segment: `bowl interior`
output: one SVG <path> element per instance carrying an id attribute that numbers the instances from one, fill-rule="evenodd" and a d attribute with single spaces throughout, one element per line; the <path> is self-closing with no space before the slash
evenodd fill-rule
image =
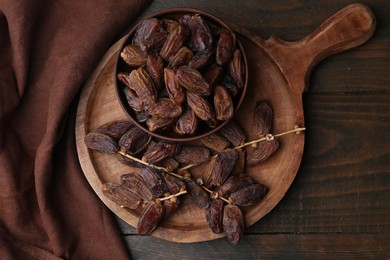
<path id="1" fill-rule="evenodd" d="M 126 35 L 122 45 L 121 45 L 116 57 L 114 73 L 115 73 L 114 87 L 121 107 L 125 113 L 134 124 L 151 135 L 158 138 L 173 141 L 177 141 L 181 142 L 188 141 L 193 141 L 209 135 L 217 131 L 226 124 L 229 120 L 224 121 L 219 123 L 217 127 L 213 128 L 208 127 L 204 122 L 200 122 L 197 132 L 193 135 L 180 135 L 171 130 L 163 132 L 153 132 L 149 130 L 145 123 L 138 122 L 135 112 L 128 103 L 123 90 L 126 86 L 118 80 L 116 75 L 120 72 L 130 72 L 131 70 L 125 63 L 120 56 L 121 50 L 127 45 L 131 43 L 135 33 L 141 21 Z M 148 19 L 154 17 L 160 19 L 164 18 L 169 19 L 177 20 L 184 15 L 189 14 L 191 15 L 198 14 L 209 23 L 231 30 L 229 26 L 219 19 L 214 16 L 200 10 L 185 8 L 173 8 L 175 9 L 170 9 L 157 13 L 144 19 Z M 236 47 L 240 50 L 245 71 L 244 85 L 239 94 L 232 98 L 236 113 L 244 99 L 247 87 L 248 79 L 248 68 L 247 61 L 243 47 L 236 36 Z"/>

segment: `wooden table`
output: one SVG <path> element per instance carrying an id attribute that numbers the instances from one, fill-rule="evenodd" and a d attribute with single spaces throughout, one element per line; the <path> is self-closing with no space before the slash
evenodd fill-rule
<path id="1" fill-rule="evenodd" d="M 225 239 L 189 244 L 171 242 L 149 236 L 141 237 L 136 235 L 135 229 L 118 218 L 119 227 L 133 259 L 218 259 L 319 258 L 362 258 L 381 259 L 390 257 L 390 3 L 386 0 L 366 0 L 361 2 L 371 7 L 377 18 L 377 28 L 373 37 L 363 45 L 333 56 L 320 63 L 313 72 L 310 81 L 310 90 L 303 95 L 306 128 L 307 126 L 304 156 L 296 178 L 282 201 L 266 216 L 245 231 L 245 235 L 238 245 L 232 245 Z M 187 1 L 171 0 L 167 1 L 155 0 L 142 17 L 171 7 L 192 7 L 206 11 L 233 25 L 245 28 L 264 39 L 274 34 L 285 40 L 294 41 L 304 37 L 316 29 L 325 20 L 344 7 L 354 2 L 347 0 L 313 1 L 283 0 L 279 1 L 193 0 Z"/>

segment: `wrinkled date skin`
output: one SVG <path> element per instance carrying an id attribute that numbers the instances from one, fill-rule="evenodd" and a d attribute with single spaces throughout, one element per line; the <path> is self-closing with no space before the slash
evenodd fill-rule
<path id="1" fill-rule="evenodd" d="M 267 192 L 267 188 L 263 185 L 258 183 L 254 183 L 247 186 L 236 191 L 231 194 L 229 199 L 236 205 L 241 206 L 248 206 L 258 202 L 265 196 Z"/>
<path id="2" fill-rule="evenodd" d="M 166 89 L 170 98 L 176 105 L 180 105 L 184 102 L 186 97 L 183 89 L 176 80 L 175 73 L 172 69 L 164 69 L 164 79 L 166 87 Z"/>
<path id="3" fill-rule="evenodd" d="M 163 82 L 164 68 L 163 60 L 159 55 L 155 54 L 148 54 L 146 61 L 146 69 L 153 82 L 156 89 L 157 90 L 161 90 L 163 86 Z"/>
<path id="4" fill-rule="evenodd" d="M 231 205 L 229 204 L 224 207 L 223 223 L 223 227 L 229 241 L 233 244 L 237 244 L 242 236 L 244 231 L 245 225 L 245 221 L 244 216 L 240 208 L 236 205 Z"/>
<path id="5" fill-rule="evenodd" d="M 131 67 L 139 67 L 144 65 L 146 61 L 146 56 L 139 46 L 134 44 L 130 44 L 130 45 L 125 46 L 120 55 L 127 65 Z"/>
<path id="6" fill-rule="evenodd" d="M 144 182 L 149 189 L 153 195 L 153 196 L 158 198 L 168 191 L 168 189 L 164 179 L 161 173 L 153 168 L 146 167 L 142 169 L 140 174 Z"/>
<path id="7" fill-rule="evenodd" d="M 165 213 L 165 209 L 164 205 L 160 202 L 150 201 L 144 209 L 140 218 L 139 219 L 137 226 L 137 233 L 140 235 L 146 235 L 151 233 L 157 226 L 163 218 Z"/>
<path id="8" fill-rule="evenodd" d="M 214 233 L 218 234 L 223 232 L 223 221 L 224 205 L 225 205 L 223 201 L 219 199 L 214 199 L 216 200 L 213 200 L 209 208 L 206 209 L 206 219 L 210 228 Z"/>
<path id="9" fill-rule="evenodd" d="M 185 135 L 185 134 L 189 135 L 193 135 L 197 130 L 199 122 L 198 118 L 194 112 L 189 106 L 185 111 L 179 118 L 175 124 L 174 128 L 173 129 L 177 134 L 181 135 Z"/>
<path id="10" fill-rule="evenodd" d="M 188 65 L 190 68 L 198 70 L 202 69 L 209 65 L 212 61 L 213 60 L 212 58 L 215 54 L 215 52 L 211 50 L 204 50 L 196 53 L 189 62 Z"/>
<path id="11" fill-rule="evenodd" d="M 143 160 L 153 164 L 159 162 L 168 157 L 173 156 L 179 152 L 180 150 L 180 145 L 176 143 L 167 141 L 161 141 L 152 146 L 148 148 L 143 157 Z"/>
<path id="12" fill-rule="evenodd" d="M 175 104 L 171 99 L 167 98 L 160 98 L 157 103 L 150 104 L 145 110 L 149 115 L 158 117 L 163 118 L 175 118 L 181 115 L 182 114 L 182 110 L 181 106 Z"/>
<path id="13" fill-rule="evenodd" d="M 174 158 L 179 162 L 185 164 L 199 164 L 208 161 L 210 158 L 210 150 L 206 148 L 202 147 L 192 146 L 183 146 L 180 151 L 180 152 L 175 155 Z"/>
<path id="14" fill-rule="evenodd" d="M 117 153 L 119 149 L 118 145 L 114 139 L 107 135 L 97 132 L 92 132 L 87 134 L 84 140 L 84 142 L 87 146 L 88 148 L 99 151 L 99 152 L 109 154 L 113 154 Z"/>
<path id="15" fill-rule="evenodd" d="M 191 35 L 190 44 L 191 49 L 195 51 L 207 50 L 211 50 L 212 49 L 213 39 L 211 32 L 208 26 L 201 16 L 197 15 L 193 15 L 190 20 L 188 26 L 190 30 Z"/>
<path id="16" fill-rule="evenodd" d="M 140 175 L 135 173 L 127 173 L 129 174 L 125 174 L 120 177 L 121 184 L 128 187 L 132 192 L 141 198 L 146 201 L 152 200 L 153 199 L 153 195 L 152 193 L 146 185 Z"/>
<path id="17" fill-rule="evenodd" d="M 147 71 L 142 68 L 138 68 L 140 69 L 134 70 L 132 71 L 129 76 L 129 83 L 131 84 L 127 85 L 133 90 L 134 90 L 137 95 L 143 102 L 145 104 L 155 103 L 157 100 L 157 92 L 154 86 L 154 84 L 151 78 L 147 72 Z"/>
<path id="18" fill-rule="evenodd" d="M 168 189 L 169 190 L 171 194 L 175 194 L 183 190 L 185 190 L 185 186 L 184 182 L 170 175 L 166 175 L 164 178 L 167 185 Z"/>
<path id="19" fill-rule="evenodd" d="M 230 142 L 218 134 L 214 133 L 214 134 L 209 135 L 201 139 L 201 142 L 207 147 L 217 152 L 221 152 L 230 146 Z"/>
<path id="20" fill-rule="evenodd" d="M 270 157 L 276 152 L 278 148 L 280 143 L 278 139 L 273 139 L 273 140 L 261 142 L 257 144 L 257 147 L 248 147 L 247 150 L 247 165 L 249 166 L 253 166 L 268 159 Z"/>
<path id="21" fill-rule="evenodd" d="M 214 164 L 211 160 L 210 168 L 208 166 L 203 178 L 207 186 L 213 185 L 218 187 L 222 185 L 230 175 L 237 163 L 238 158 L 238 154 L 236 150 L 232 149 L 227 149 L 222 152 L 214 159 Z"/>
<path id="22" fill-rule="evenodd" d="M 139 112 L 143 111 L 144 107 L 144 104 L 141 99 L 139 99 L 137 95 L 133 90 L 128 87 L 124 87 L 123 91 L 126 97 L 127 102 L 128 104 L 134 111 Z M 120 74 L 122 75 L 118 75 L 119 80 L 123 79 L 124 74 Z"/>
<path id="23" fill-rule="evenodd" d="M 156 18 L 151 18 L 142 22 L 137 29 L 135 33 L 135 35 L 132 42 L 137 45 L 142 46 L 147 39 L 151 37 L 154 33 L 160 32 L 162 29 L 162 23 Z"/>
<path id="24" fill-rule="evenodd" d="M 127 187 L 123 185 L 112 183 L 105 183 L 102 187 L 102 193 L 108 198 L 116 203 L 122 207 L 128 208 L 131 209 L 135 209 L 140 205 L 141 201 L 140 197 L 139 197 L 135 194 Z"/>
<path id="25" fill-rule="evenodd" d="M 159 130 L 164 131 L 171 128 L 171 126 L 175 123 L 177 119 L 175 118 L 162 118 L 154 116 L 151 117 L 146 120 L 146 124 L 149 130 L 153 132 L 155 132 Z"/>
<path id="26" fill-rule="evenodd" d="M 257 101 L 255 107 L 253 117 L 253 130 L 255 134 L 259 137 L 260 137 L 266 134 L 270 133 L 272 127 L 273 115 L 273 110 L 271 106 L 268 101 L 264 100 L 260 100 L 262 101 Z"/>
<path id="27" fill-rule="evenodd" d="M 206 99 L 196 94 L 190 93 L 192 92 L 187 92 L 187 100 L 188 104 L 197 116 L 202 120 L 206 122 L 210 122 L 214 120 L 215 118 L 215 113 L 213 109 L 209 103 Z"/>
<path id="28" fill-rule="evenodd" d="M 134 155 L 139 153 L 145 149 L 149 143 L 151 139 L 151 135 L 143 131 L 139 128 L 138 127 L 134 127 L 129 130 L 123 135 L 122 136 L 119 141 L 119 146 L 127 153 Z"/>
<path id="29" fill-rule="evenodd" d="M 225 126 L 220 129 L 220 134 L 228 140 L 229 140 L 234 147 L 236 147 L 245 143 L 246 137 L 241 127 L 236 120 L 230 120 Z"/>
<path id="30" fill-rule="evenodd" d="M 237 49 L 234 53 L 233 57 L 229 64 L 230 74 L 234 82 L 238 87 L 240 89 L 242 89 L 243 88 L 245 79 L 244 80 L 245 70 L 244 64 L 243 62 L 241 52 Z"/>
<path id="31" fill-rule="evenodd" d="M 224 72 L 222 67 L 217 64 L 213 64 L 207 68 L 203 75 L 207 83 L 209 83 L 210 86 L 213 87 L 219 82 Z"/>
<path id="32" fill-rule="evenodd" d="M 248 176 L 246 175 L 239 176 L 235 175 L 233 175 L 219 188 L 218 193 L 219 195 L 224 197 L 228 196 L 232 193 L 251 184 L 255 183 L 255 181 Z"/>
<path id="33" fill-rule="evenodd" d="M 219 40 L 217 45 L 216 58 L 217 63 L 222 66 L 228 63 L 231 59 L 235 50 L 236 46 L 235 38 L 232 32 L 226 28 L 222 28 L 220 32 L 220 35 Z"/>
<path id="34" fill-rule="evenodd" d="M 166 40 L 160 52 L 160 56 L 166 61 L 170 61 L 182 46 L 187 38 L 187 35 L 186 30 L 182 24 L 177 24 L 168 35 Z"/>
<path id="35" fill-rule="evenodd" d="M 201 208 L 205 209 L 209 207 L 210 203 L 210 198 L 207 192 L 196 182 L 190 178 L 186 178 L 182 179 L 184 180 L 186 187 L 187 191 L 189 194 L 191 198 L 193 203 L 200 208 Z"/>
<path id="36" fill-rule="evenodd" d="M 129 130 L 135 126 L 129 121 L 123 120 L 115 120 L 117 121 L 112 121 L 102 125 L 97 128 L 96 131 L 97 132 L 107 135 L 117 140 L 124 134 Z"/>
<path id="37" fill-rule="evenodd" d="M 192 59 L 193 55 L 192 51 L 186 47 L 184 46 L 179 49 L 179 50 L 171 60 L 168 65 L 169 68 L 178 68 L 182 66 L 188 65 L 189 61 Z"/>
<path id="38" fill-rule="evenodd" d="M 223 121 L 231 119 L 234 115 L 234 109 L 233 102 L 230 95 L 226 89 L 221 85 L 218 85 L 214 90 L 214 105 L 217 119 Z"/>
<path id="39" fill-rule="evenodd" d="M 211 94 L 211 90 L 210 86 L 203 77 L 200 73 L 200 72 L 187 66 L 183 66 L 179 68 L 178 68 L 176 72 L 176 79 L 179 84 L 188 90 L 198 95 L 207 96 Z"/>

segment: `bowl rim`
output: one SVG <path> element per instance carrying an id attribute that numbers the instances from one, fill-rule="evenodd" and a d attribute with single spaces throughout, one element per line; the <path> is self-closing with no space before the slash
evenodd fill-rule
<path id="1" fill-rule="evenodd" d="M 236 43 L 241 53 L 243 64 L 244 62 L 245 73 L 244 84 L 238 101 L 234 109 L 234 114 L 239 109 L 245 97 L 248 84 L 248 64 L 245 51 L 242 45 L 236 35 L 236 32 L 228 25 L 217 17 L 211 14 L 201 10 L 193 8 L 171 8 L 156 12 L 143 18 L 129 30 L 123 38 L 115 56 L 114 73 L 114 86 L 117 99 L 122 109 L 133 124 L 154 137 L 164 140 L 178 142 L 188 142 L 195 141 L 208 136 L 219 131 L 223 127 L 234 118 L 234 115 L 231 119 L 221 122 L 218 126 L 200 134 L 173 137 L 162 134 L 164 133 L 153 132 L 148 129 L 142 124 L 136 120 L 132 114 L 128 110 L 128 105 L 125 105 L 123 101 L 123 95 L 119 89 L 121 87 L 118 83 L 117 75 L 119 66 L 121 49 L 122 50 L 128 42 L 129 38 L 132 37 L 139 25 L 146 20 L 152 18 L 161 18 L 161 16 L 178 13 L 198 14 L 205 17 L 209 20 L 215 22 L 225 28 L 226 28 L 235 33 Z"/>

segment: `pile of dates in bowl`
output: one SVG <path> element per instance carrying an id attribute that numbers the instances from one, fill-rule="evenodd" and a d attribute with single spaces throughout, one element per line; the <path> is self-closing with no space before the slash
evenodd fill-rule
<path id="1" fill-rule="evenodd" d="M 204 137 L 217 131 L 233 118 L 235 113 L 244 99 L 248 80 L 247 63 L 244 51 L 235 34 L 227 25 L 218 19 L 204 12 L 197 10 L 180 8 L 163 11 L 140 22 L 126 37 L 118 52 L 115 68 L 115 87 L 120 105 L 133 123 L 146 132 L 156 137 L 172 141 L 190 141 Z"/>

